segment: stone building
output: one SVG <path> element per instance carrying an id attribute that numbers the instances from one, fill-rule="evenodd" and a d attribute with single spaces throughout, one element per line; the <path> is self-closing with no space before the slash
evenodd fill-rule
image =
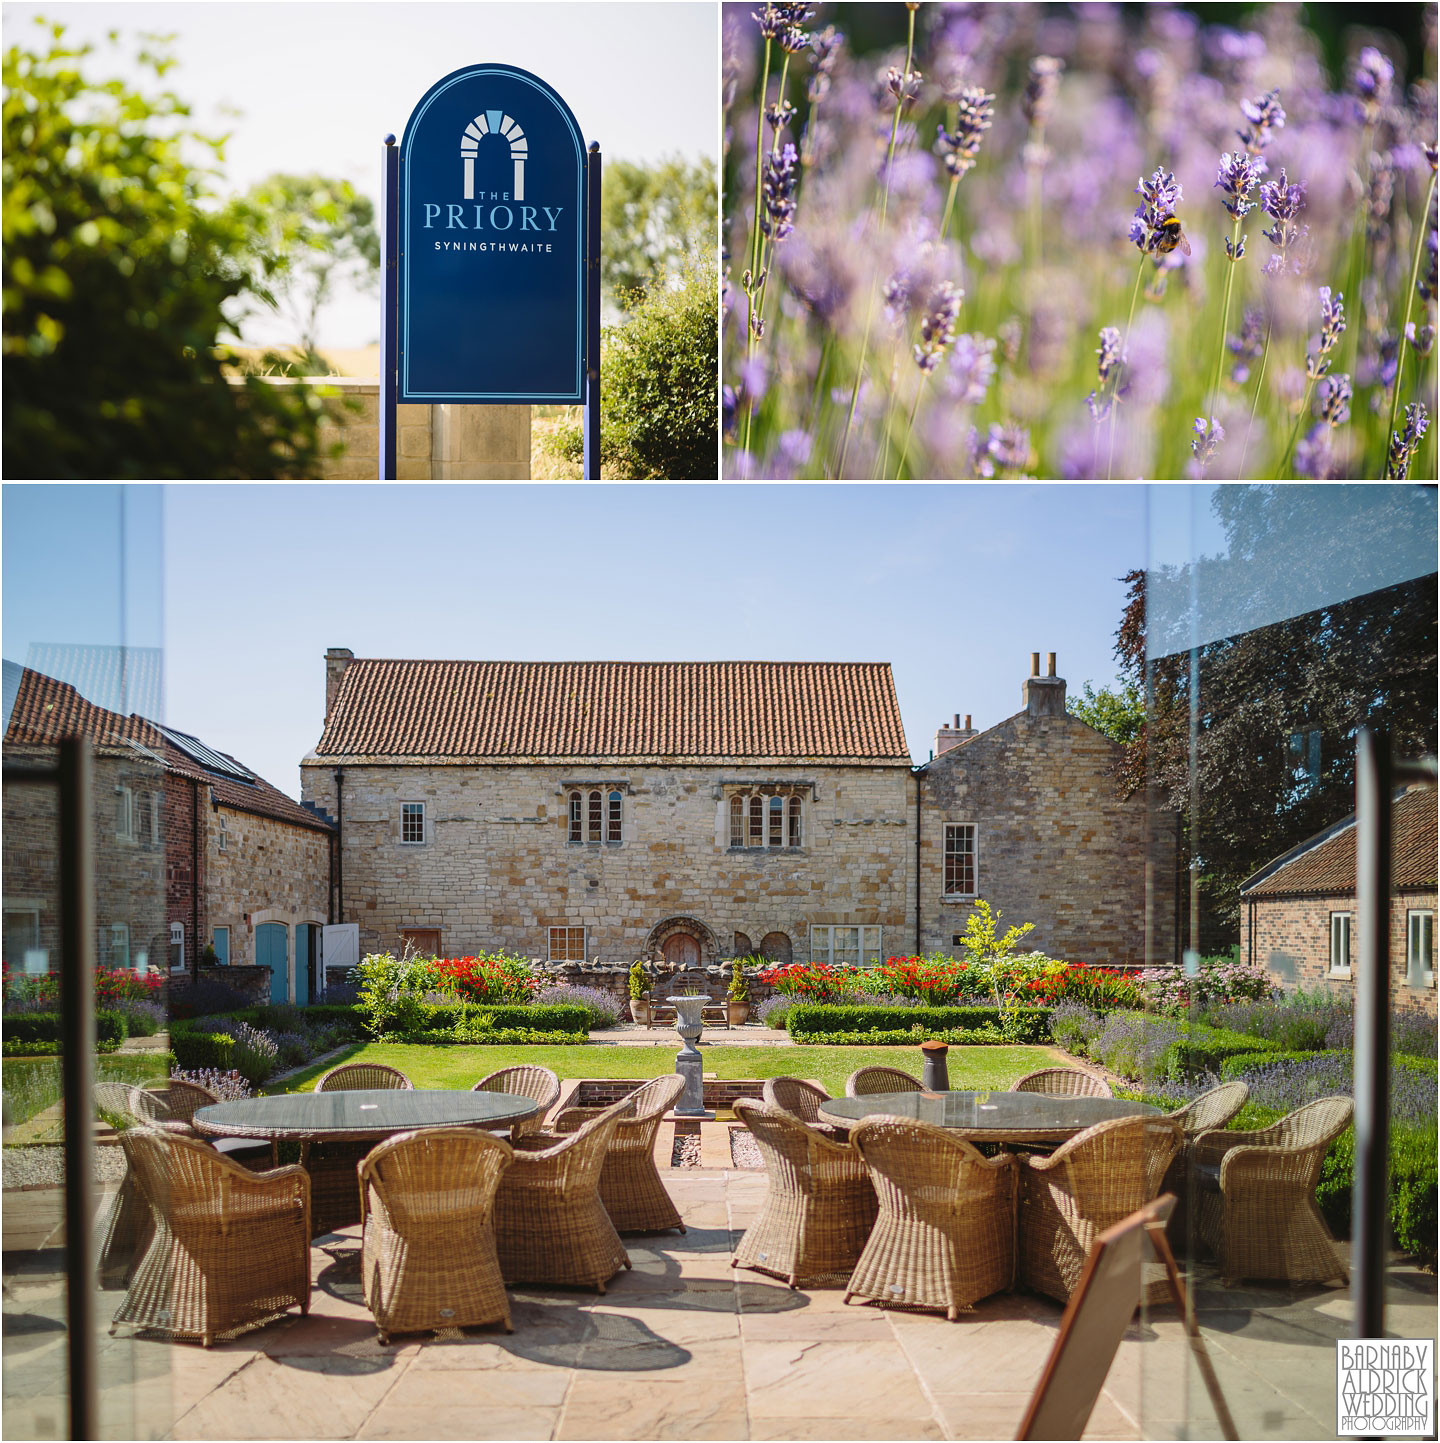
<path id="1" fill-rule="evenodd" d="M 93 705 L 67 684 L 27 668 L 21 676 L 5 736 L 6 761 L 53 758 L 59 736 L 85 734 L 95 746 L 98 957 L 107 966 L 160 966 L 180 986 L 212 970 L 205 949 L 214 949 L 216 974 L 237 988 L 278 1000 L 307 1000 L 315 974 L 330 887 L 332 826 L 234 760 L 186 734 L 134 715 L 124 716 Z M 18 968 L 30 936 L 54 957 L 53 918 L 41 899 L 55 896 L 56 851 L 53 794 L 7 785 L 5 792 L 4 908 L 6 961 Z"/>
<path id="2" fill-rule="evenodd" d="M 623 964 L 644 955 L 679 967 L 757 952 L 775 960 L 858 962 L 917 949 L 949 951 L 977 894 L 1001 906 L 1010 921 L 1036 921 L 1035 945 L 1076 960 L 1133 963 L 1145 960 L 1145 805 L 1117 800 L 1108 771 L 1116 746 L 1064 712 L 1064 682 L 1053 676 L 1026 683 L 1024 711 L 984 733 L 965 732 L 928 765 L 913 769 L 888 665 L 807 663 L 529 663 L 361 660 L 339 647 L 326 654 L 326 718 L 321 739 L 301 763 L 303 801 L 334 820 L 340 835 L 332 916 L 359 924 L 361 951 L 413 947 L 453 955 L 501 948 L 551 962 Z M 1165 822 L 1156 874 L 1173 881 L 1173 823 Z M 971 871 L 955 870 L 963 846 Z"/>
<path id="3" fill-rule="evenodd" d="M 1356 818 L 1351 814 L 1261 868 L 1241 885 L 1243 915 L 1242 952 L 1251 963 L 1265 966 L 1283 986 L 1334 991 L 1353 998 L 1358 942 L 1356 923 Z M 1437 897 L 1437 814 L 1435 789 L 1415 787 L 1398 794 L 1392 810 L 1392 874 L 1389 935 L 1392 1004 L 1435 1015 L 1434 921 Z"/>

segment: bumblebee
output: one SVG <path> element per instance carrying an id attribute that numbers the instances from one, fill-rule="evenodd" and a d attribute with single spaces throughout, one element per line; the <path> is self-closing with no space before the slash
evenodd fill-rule
<path id="1" fill-rule="evenodd" d="M 1157 233 L 1153 247 L 1155 254 L 1168 254 L 1179 247 L 1188 258 L 1192 255 L 1191 248 L 1183 232 L 1180 219 L 1172 214 L 1162 222 Z"/>

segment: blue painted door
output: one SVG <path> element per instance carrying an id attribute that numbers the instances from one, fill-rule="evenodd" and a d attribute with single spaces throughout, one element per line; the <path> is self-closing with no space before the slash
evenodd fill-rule
<path id="1" fill-rule="evenodd" d="M 312 924 L 296 924 L 295 1002 L 303 1006 L 309 1003 L 314 970 L 317 928 Z"/>
<path id="2" fill-rule="evenodd" d="M 284 924 L 266 923 L 256 927 L 256 952 L 258 965 L 267 966 L 271 969 L 270 998 L 273 1003 L 289 1002 L 288 929 Z"/>

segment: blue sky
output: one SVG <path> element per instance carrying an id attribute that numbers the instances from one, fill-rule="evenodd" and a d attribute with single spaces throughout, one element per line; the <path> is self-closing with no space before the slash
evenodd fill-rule
<path id="1" fill-rule="evenodd" d="M 589 142 L 598 140 L 606 157 L 651 162 L 670 152 L 719 158 L 719 9 L 701 0 L 625 3 L 621 0 L 344 0 L 340 3 L 260 3 L 256 0 L 87 0 L 83 3 L 4 4 L 6 44 L 38 45 L 44 37 L 32 19 L 39 16 L 67 24 L 67 41 L 91 41 L 99 52 L 86 63 L 92 79 L 119 75 L 152 94 L 160 87 L 132 62 L 138 33 L 174 34 L 177 65 L 163 82 L 192 105 L 196 128 L 207 134 L 230 134 L 225 163 L 226 180 L 238 191 L 276 170 L 346 177 L 378 204 L 383 135 L 401 132 L 412 108 L 435 81 L 465 65 L 491 60 L 517 65 L 540 75 L 566 98 Z M 379 302 L 372 297 L 345 294 L 322 314 L 321 345 L 360 347 L 378 339 Z M 260 321 L 246 329 L 245 340 L 267 345 L 295 339 Z M 105 42 L 110 30 L 122 32 L 118 52 Z"/>
<path id="2" fill-rule="evenodd" d="M 1071 686 L 1114 679 L 1113 636 L 1124 601 L 1119 575 L 1146 562 L 1148 493 L 1146 486 L 583 486 L 179 485 L 163 488 L 164 565 L 155 569 L 156 488 L 126 488 L 129 554 L 128 643 L 153 645 L 163 573 L 167 721 L 238 757 L 287 792 L 298 791 L 298 760 L 319 738 L 323 716 L 323 651 L 347 645 L 359 656 L 500 659 L 767 659 L 890 661 L 912 754 L 924 761 L 937 727 L 958 711 L 984 729 L 1016 711 L 1031 651 L 1054 651 Z M 4 657 L 23 662 L 29 641 L 116 642 L 119 638 L 114 532 L 118 517 L 117 487 L 5 487 Z"/>

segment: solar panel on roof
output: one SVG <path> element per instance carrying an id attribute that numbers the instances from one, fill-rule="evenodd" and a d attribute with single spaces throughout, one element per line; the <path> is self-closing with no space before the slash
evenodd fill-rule
<path id="1" fill-rule="evenodd" d="M 216 752 L 192 735 L 182 733 L 161 725 L 160 730 L 169 741 L 199 764 L 203 769 L 249 784 L 254 784 L 256 777 L 238 763 Z"/>

